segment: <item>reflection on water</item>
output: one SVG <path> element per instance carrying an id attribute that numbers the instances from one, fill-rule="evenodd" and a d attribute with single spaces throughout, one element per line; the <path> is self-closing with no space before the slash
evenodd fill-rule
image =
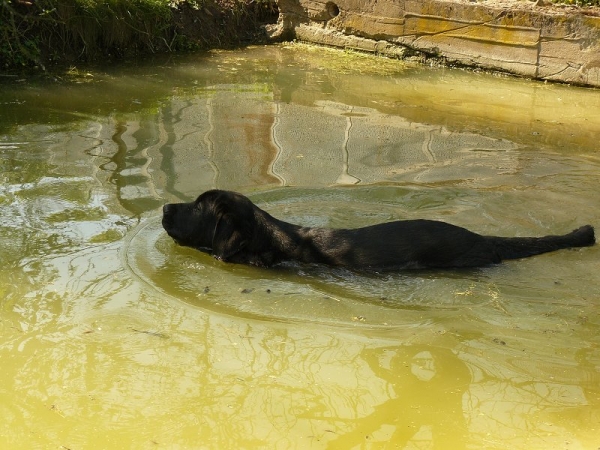
<path id="1" fill-rule="evenodd" d="M 0 85 L 0 415 L 1 448 L 397 448 L 584 449 L 600 447 L 599 263 L 597 247 L 565 251 L 470 271 L 369 274 L 292 264 L 273 270 L 223 264 L 204 254 L 176 246 L 160 229 L 160 206 L 166 201 L 189 200 L 212 186 L 242 191 L 275 217 L 309 226 L 355 227 L 402 218 L 442 219 L 486 234 L 523 235 L 562 233 L 585 223 L 600 224 L 597 142 L 600 124 L 590 112 L 600 108 L 600 95 L 595 91 L 444 70 L 425 69 L 361 55 L 291 45 L 223 52 L 96 72 L 90 82 Z"/>

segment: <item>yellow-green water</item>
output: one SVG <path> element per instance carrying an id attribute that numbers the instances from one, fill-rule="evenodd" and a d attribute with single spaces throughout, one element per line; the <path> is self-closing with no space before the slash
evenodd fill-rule
<path id="1" fill-rule="evenodd" d="M 367 56 L 296 45 L 254 48 L 80 72 L 75 79 L 49 83 L 3 81 L 0 92 L 0 448 L 63 449 L 597 449 L 600 445 L 600 254 L 598 247 L 558 252 L 487 268 L 465 271 L 371 274 L 292 264 L 269 270 L 221 263 L 204 254 L 176 246 L 160 228 L 160 206 L 167 201 L 187 201 L 210 187 L 238 190 L 277 217 L 303 225 L 352 227 L 405 218 L 441 219 L 487 234 L 515 236 L 563 233 L 585 223 L 600 225 L 599 91 L 448 70 L 415 67 Z"/>

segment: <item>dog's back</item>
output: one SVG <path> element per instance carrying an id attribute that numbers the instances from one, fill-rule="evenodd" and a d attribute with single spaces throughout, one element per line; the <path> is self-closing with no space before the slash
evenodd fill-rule
<path id="1" fill-rule="evenodd" d="M 351 267 L 357 269 L 373 269 L 380 270 L 473 267 L 498 263 L 505 259 L 521 258 L 570 247 L 590 246 L 595 243 L 594 228 L 587 225 L 565 235 L 537 237 L 505 237 L 483 236 L 463 228 L 443 222 L 428 220 L 411 220 L 390 222 L 356 229 L 336 229 L 303 227 L 277 219 L 256 206 L 245 196 L 230 191 L 210 190 L 199 196 L 194 203 L 164 205 L 163 227 L 181 244 L 212 252 L 215 257 L 224 261 L 266 266 L 285 261 L 293 261 Z"/>

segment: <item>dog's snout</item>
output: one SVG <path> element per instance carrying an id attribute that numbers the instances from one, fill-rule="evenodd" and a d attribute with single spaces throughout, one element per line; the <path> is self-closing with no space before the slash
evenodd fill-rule
<path id="1" fill-rule="evenodd" d="M 174 205 L 169 203 L 170 204 L 165 204 L 163 207 L 163 213 L 164 215 L 168 215 L 168 214 L 172 213 L 173 209 L 174 209 Z"/>

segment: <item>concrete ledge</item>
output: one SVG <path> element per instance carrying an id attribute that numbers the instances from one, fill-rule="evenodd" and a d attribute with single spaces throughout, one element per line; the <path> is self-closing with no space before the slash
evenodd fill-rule
<path id="1" fill-rule="evenodd" d="M 586 14 L 575 8 L 538 7 L 530 2 L 501 0 L 473 3 L 460 0 L 365 0 L 278 0 L 280 15 L 278 24 L 270 30 L 272 38 L 287 36 L 309 42 L 345 48 L 352 48 L 402 58 L 417 52 L 464 65 L 504 71 L 521 76 L 588 86 L 600 87 L 600 17 Z"/>

